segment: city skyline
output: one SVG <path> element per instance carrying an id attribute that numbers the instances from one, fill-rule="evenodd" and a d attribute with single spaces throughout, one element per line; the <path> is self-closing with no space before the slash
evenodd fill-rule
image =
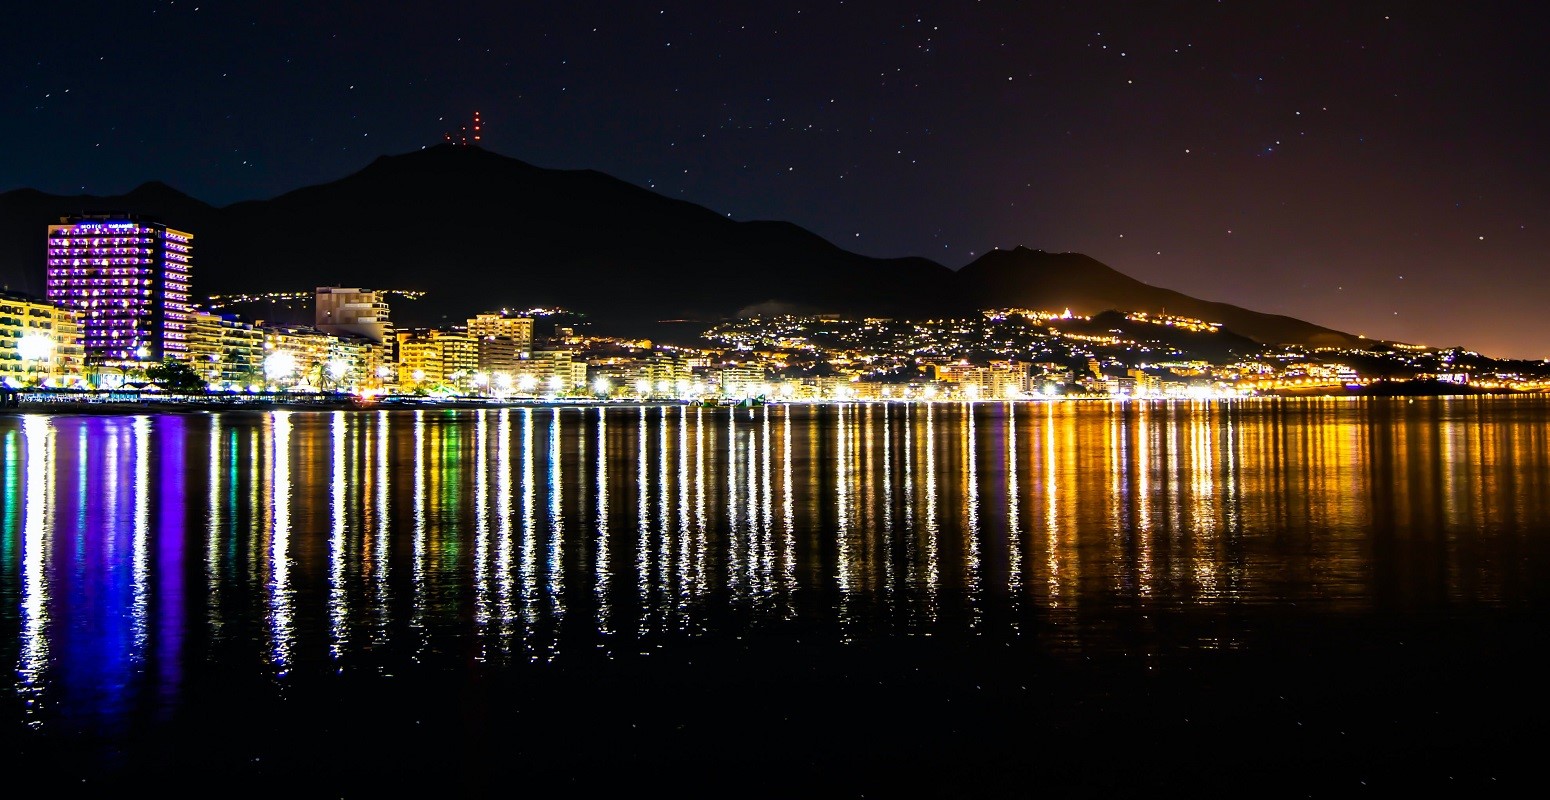
<path id="1" fill-rule="evenodd" d="M 482 111 L 482 144 L 542 166 L 592 168 L 739 219 L 789 219 L 856 253 L 928 256 L 956 268 L 995 246 L 1083 252 L 1153 285 L 1387 339 L 1472 347 L 1504 356 L 1542 358 L 1550 327 L 1538 310 L 1550 240 L 1544 185 L 1546 122 L 1537 82 L 1542 11 L 1514 6 L 1393 9 L 1317 5 L 1271 11 L 1209 3 L 1146 9 L 935 8 L 914 13 L 862 3 L 717 11 L 695 3 L 634 10 L 599 3 L 531 13 L 468 6 L 428 15 L 418 3 L 386 4 L 367 18 L 344 9 L 235 8 L 168 3 L 132 8 L 86 4 L 68 27 L 51 23 L 42 9 L 20 8 L 18 26 L 39 32 L 9 54 L 17 78 L 0 97 L 17 124 L 0 138 L 2 188 L 110 195 L 158 179 L 218 205 L 339 178 L 379 156 L 432 145 Z M 181 92 L 122 94 L 115 86 L 161 84 Z"/>

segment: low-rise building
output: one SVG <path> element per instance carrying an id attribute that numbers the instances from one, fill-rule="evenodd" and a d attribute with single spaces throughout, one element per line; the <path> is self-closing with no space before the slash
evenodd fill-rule
<path id="1" fill-rule="evenodd" d="M 46 383 L 50 385 L 72 385 L 82 380 L 85 369 L 85 353 L 80 318 L 76 312 L 41 299 L 18 293 L 0 291 L 0 380 L 15 385 Z"/>

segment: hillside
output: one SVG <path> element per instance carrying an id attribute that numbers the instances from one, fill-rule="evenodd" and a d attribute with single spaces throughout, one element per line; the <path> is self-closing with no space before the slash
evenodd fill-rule
<path id="1" fill-rule="evenodd" d="M 1299 343 L 1315 346 L 1358 346 L 1364 339 L 1290 317 L 1256 312 L 1232 305 L 1207 301 L 1138 281 L 1090 257 L 1075 253 L 1051 253 L 1019 247 L 1011 250 L 993 250 L 957 272 L 962 297 L 976 307 L 1019 307 L 1052 310 L 1069 309 L 1076 314 L 1093 315 L 1112 309 L 1167 313 L 1221 323 L 1230 331 L 1264 343 Z"/>
<path id="2" fill-rule="evenodd" d="M 201 295 L 247 291 L 297 291 L 328 284 L 429 291 L 427 298 L 397 315 L 400 324 L 434 324 L 501 307 L 557 305 L 585 312 L 595 319 L 634 322 L 667 319 L 714 321 L 752 310 L 844 313 L 903 317 L 957 315 L 982 307 L 1027 306 L 1095 313 L 1112 308 L 1169 312 L 1223 322 L 1231 330 L 1262 342 L 1345 343 L 1355 338 L 1298 320 L 1205 301 L 1136 281 L 1086 256 L 1026 250 L 994 251 L 957 272 L 924 258 L 878 259 L 850 253 L 789 222 L 737 222 L 697 205 L 668 198 L 594 171 L 548 170 L 477 148 L 439 147 L 378 159 L 352 176 L 267 199 L 214 208 L 161 183 L 148 183 L 120 197 L 54 196 L 26 189 L 0 194 L 0 284 L 41 295 L 46 226 L 65 214 L 136 212 L 195 233 L 195 289 Z"/>

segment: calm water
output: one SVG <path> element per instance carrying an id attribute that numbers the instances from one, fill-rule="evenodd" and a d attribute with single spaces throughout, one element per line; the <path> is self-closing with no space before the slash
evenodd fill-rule
<path id="1" fill-rule="evenodd" d="M 1156 787 L 1204 790 L 1285 785 L 1287 764 L 1319 789 L 1462 779 L 1475 791 L 1522 774 L 1514 716 L 1546 708 L 1524 662 L 1540 640 L 1550 562 L 1550 401 L 1472 399 L 770 407 L 749 412 L 675 407 L 240 413 L 137 416 L 0 415 L 0 658 L 15 668 L 3 706 L 8 760 L 42 782 L 179 779 L 208 789 L 243 778 L 334 796 L 411 785 L 470 793 L 649 782 L 707 795 L 915 788 L 950 794 Z M 1238 755 L 1201 763 L 1202 749 Z M 1455 743 L 1439 761 L 1436 735 Z M 1245 738 L 1267 744 L 1250 759 Z"/>

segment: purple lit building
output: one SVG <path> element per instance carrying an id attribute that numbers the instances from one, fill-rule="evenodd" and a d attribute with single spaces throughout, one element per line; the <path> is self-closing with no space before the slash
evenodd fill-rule
<path id="1" fill-rule="evenodd" d="M 65 217 L 48 228 L 47 298 L 56 305 L 79 312 L 87 362 L 96 364 L 129 361 L 159 361 L 187 356 L 192 311 L 190 291 L 192 235 L 169 228 L 160 223 L 126 215 Z"/>

